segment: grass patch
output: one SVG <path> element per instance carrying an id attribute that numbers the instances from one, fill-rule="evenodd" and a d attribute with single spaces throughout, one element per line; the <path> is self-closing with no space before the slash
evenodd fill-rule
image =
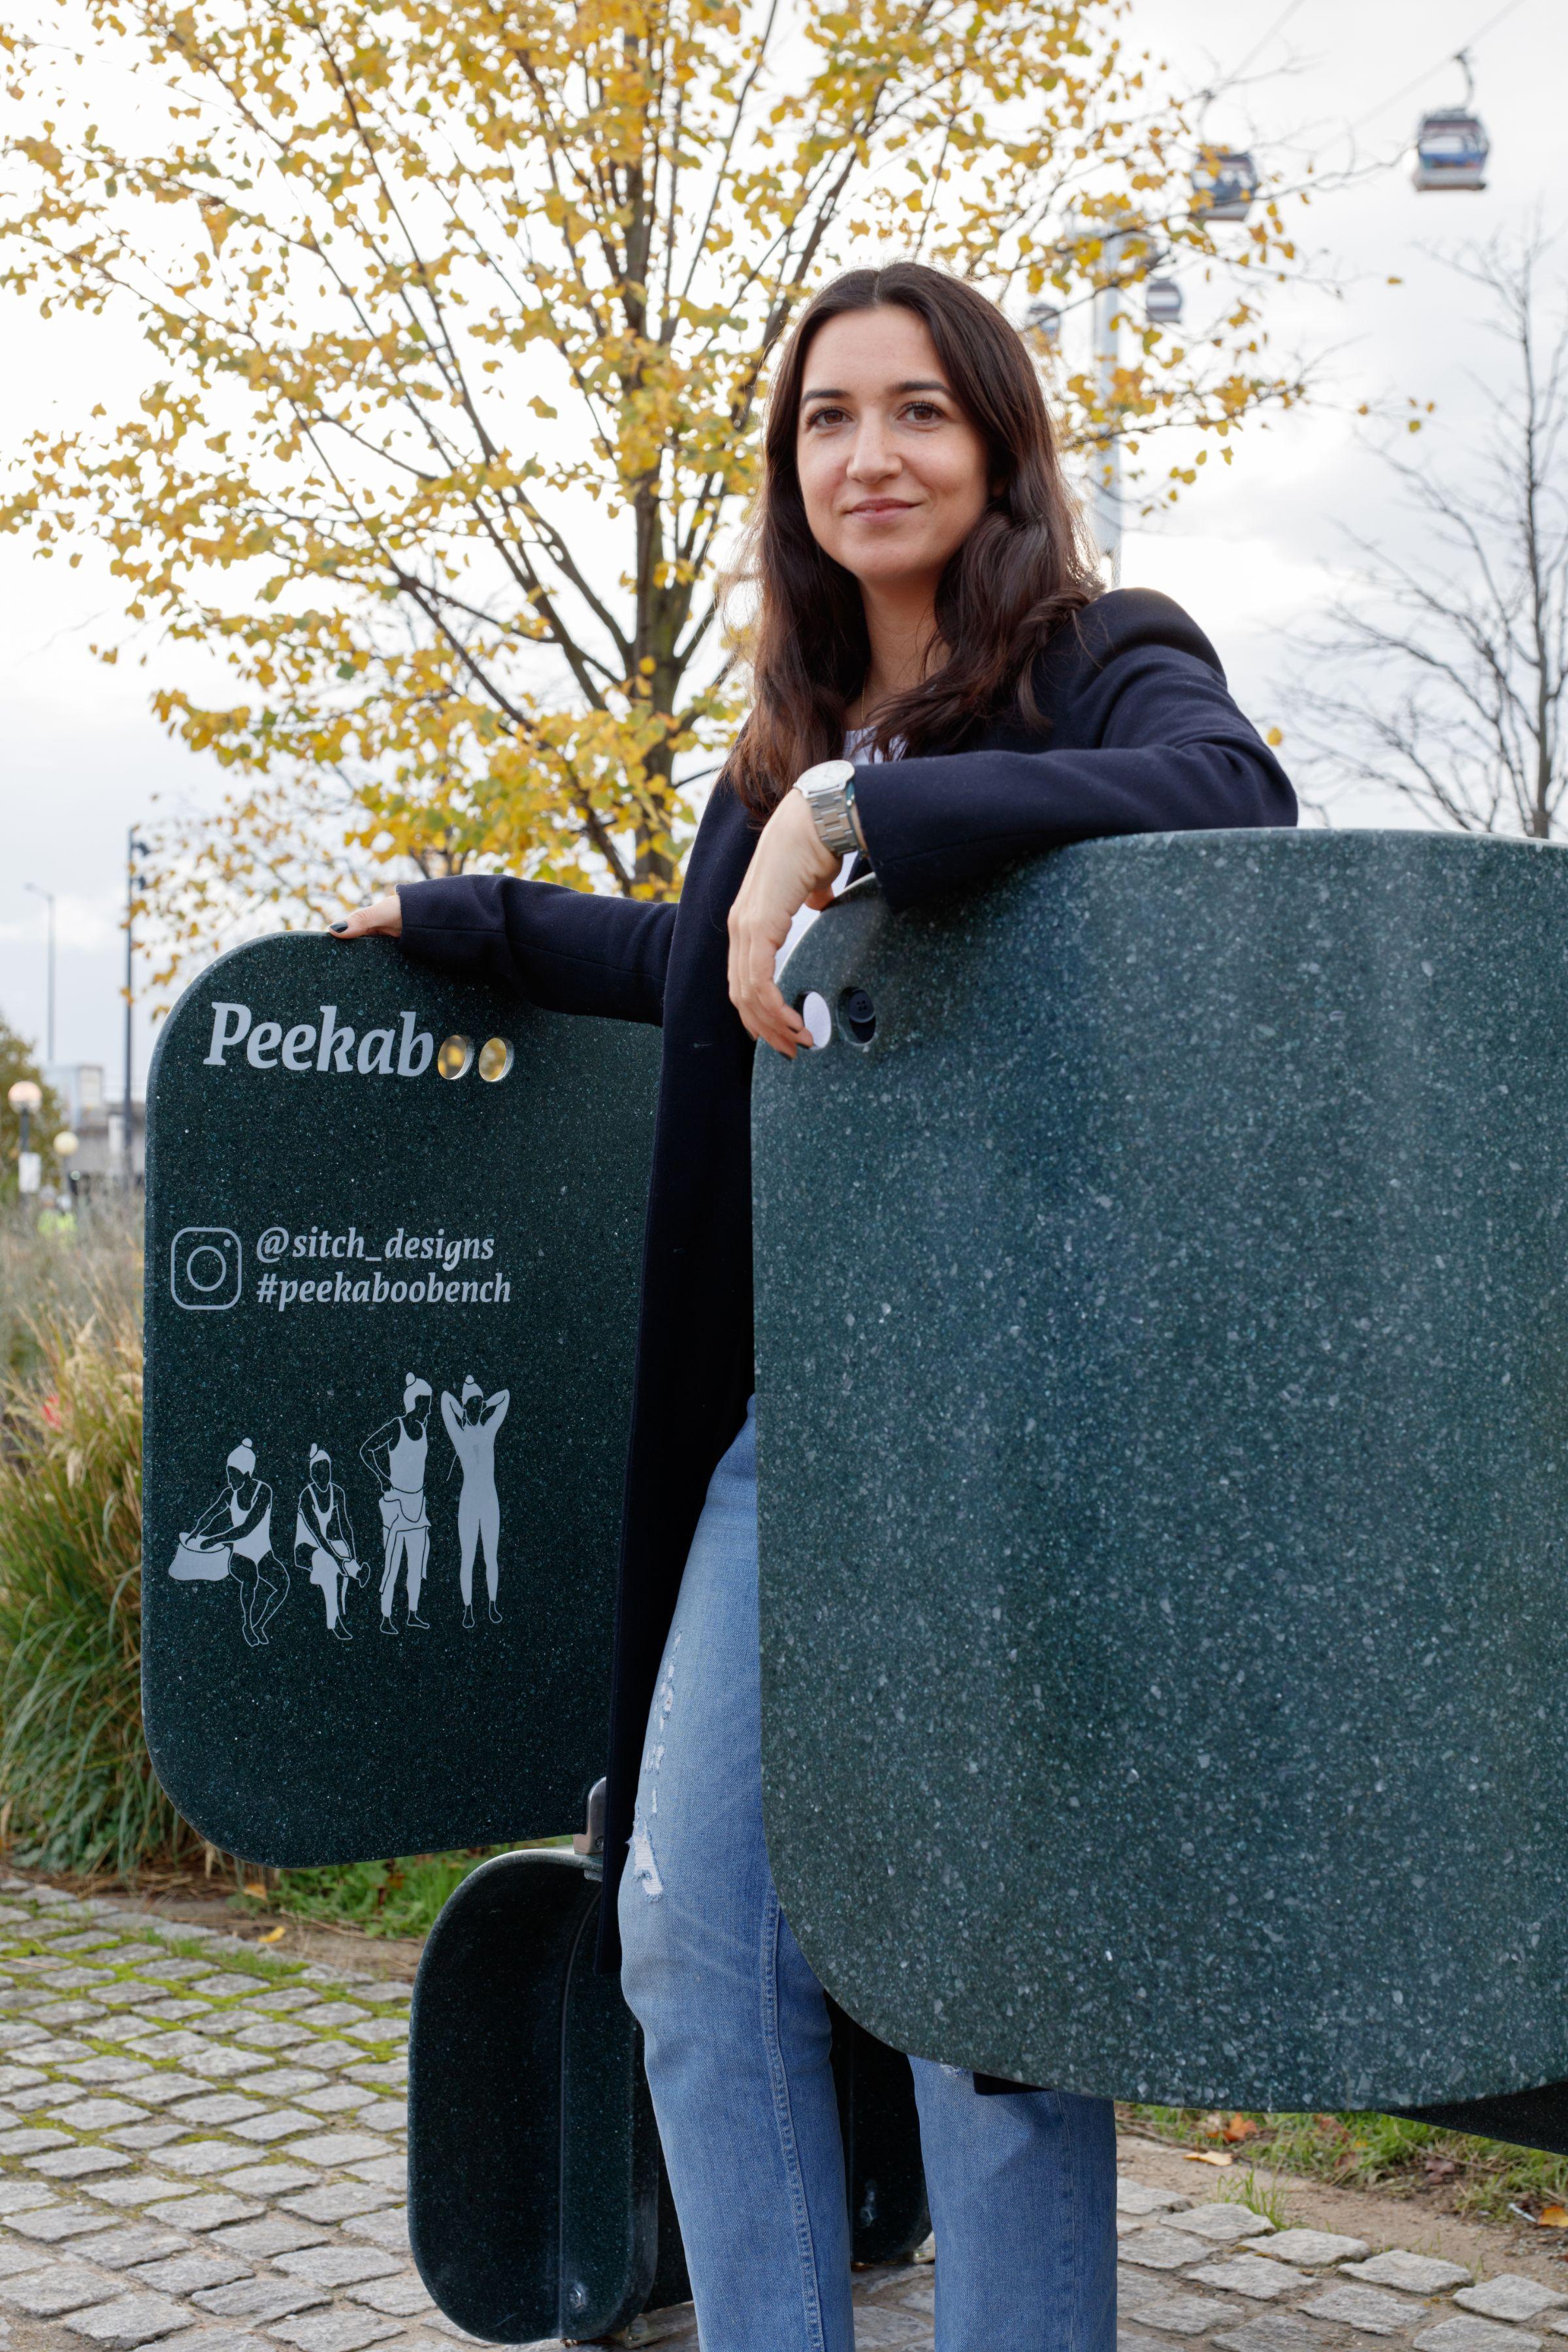
<path id="1" fill-rule="evenodd" d="M 461 1882 L 491 1853 L 509 1848 L 457 1851 L 312 1869 L 288 1869 L 268 1874 L 264 1895 L 256 1878 L 248 1876 L 242 1904 L 251 1914 L 286 1915 L 355 1929 L 373 1937 L 421 1937 L 427 1933 L 441 1907 Z"/>
<path id="2" fill-rule="evenodd" d="M 1178 2145 L 1212 2149 L 1223 2146 L 1227 2133 L 1244 2142 L 1248 2168 L 1260 2165 L 1338 2185 L 1377 2189 L 1396 2194 L 1438 2193 L 1450 2210 L 1479 2218 L 1501 2220 L 1516 2206 L 1532 2216 L 1549 2208 L 1568 2206 L 1568 2159 L 1382 2114 L 1258 2115 L 1224 2118 L 1205 2110 L 1128 2105 L 1117 2111 L 1127 2127 Z M 1232 2175 L 1215 2171 L 1214 2195 L 1237 2199 L 1278 2221 L 1270 2206 L 1230 2185 Z"/>
<path id="3" fill-rule="evenodd" d="M 1215 2201 L 1237 2203 L 1270 2221 L 1277 2230 L 1287 2227 L 1286 2201 L 1284 2193 L 1278 2185 L 1260 2182 L 1255 2167 L 1250 2167 L 1238 2179 L 1233 2173 L 1222 2176 L 1224 2184 L 1216 2191 Z"/>
<path id="4" fill-rule="evenodd" d="M 296 1980 L 302 1959 L 247 1944 L 243 1955 L 229 1949 L 215 1955 L 209 1944 L 198 1939 L 166 1939 L 171 1956 L 203 1960 L 214 1974 L 230 1969 L 258 1973 L 279 1985 Z M 324 1987 L 321 1997 L 328 1997 Z"/>

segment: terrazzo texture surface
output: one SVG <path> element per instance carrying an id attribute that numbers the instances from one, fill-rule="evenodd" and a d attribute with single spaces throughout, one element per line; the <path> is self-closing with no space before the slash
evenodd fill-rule
<path id="1" fill-rule="evenodd" d="M 658 1041 L 649 1029 L 545 1014 L 507 995 L 437 982 L 385 944 L 292 935 L 242 947 L 201 975 L 165 1023 L 150 1075 L 143 1644 L 146 1731 L 158 1775 L 186 1816 L 216 1845 L 257 1861 L 301 1865 L 573 1831 L 605 1762 L 614 1576 Z M 464 1549 L 471 1551 L 471 1622 L 464 1622 Z"/>
<path id="2" fill-rule="evenodd" d="M 852 889 L 804 940 L 787 980 L 876 1027 L 790 1063 L 760 1055 L 754 1096 L 766 1819 L 783 1905 L 814 1967 L 852 2015 L 896 2046 L 1016 2079 L 1150 2101 L 1295 2110 L 1415 2105 L 1514 2091 L 1568 2076 L 1568 1859 L 1558 1794 L 1568 1769 L 1568 853 L 1447 835 L 1284 833 L 1172 835 L 1075 846 L 937 910 L 889 919 L 871 884 Z"/>
<path id="3" fill-rule="evenodd" d="M 410 2237 L 425 2283 L 449 2314 L 479 2336 L 516 2343 L 562 2331 L 591 2338 L 626 2325 L 647 2303 L 660 2263 L 660 2154 L 636 2026 L 614 1978 L 595 1973 L 593 1947 L 601 1887 L 577 1857 L 558 1851 L 499 1856 L 470 1875 L 449 1900 L 428 1940 L 416 1987 L 411 2035 Z M 678 2242 L 669 2253 L 660 2305 L 689 2297 Z"/>
<path id="4" fill-rule="evenodd" d="M 554 2328 L 590 2339 L 689 2300 L 685 2260 L 642 2063 L 640 2033 L 614 1979 L 594 1971 L 600 1882 L 581 1858 L 536 1850 L 498 1856 L 470 1874 L 450 1898 L 428 1939 L 416 1983 L 411 2020 L 409 2179 L 412 2247 L 427 2288 L 450 2316 L 479 2336 L 515 2343 Z M 906 2059 L 877 2043 L 840 2012 L 834 2012 L 832 2058 L 843 2135 L 854 2259 L 858 2264 L 902 2264 L 930 2232 L 912 2081 Z"/>

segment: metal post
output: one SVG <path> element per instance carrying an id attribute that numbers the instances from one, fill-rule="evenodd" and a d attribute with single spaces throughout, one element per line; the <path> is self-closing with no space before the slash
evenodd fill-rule
<path id="1" fill-rule="evenodd" d="M 39 1191 L 40 1158 L 31 1148 L 31 1115 L 42 1106 L 42 1091 L 37 1082 L 25 1078 L 15 1081 L 6 1093 L 8 1104 L 18 1115 L 20 1138 L 17 1162 L 18 1194 L 25 1197 Z"/>
<path id="2" fill-rule="evenodd" d="M 1103 239 L 1103 267 L 1110 281 L 1096 292 L 1093 308 L 1096 386 L 1104 419 L 1101 440 L 1094 466 L 1092 512 L 1096 541 L 1108 564 L 1111 587 L 1121 584 L 1122 523 L 1121 433 L 1114 414 L 1115 381 L 1121 356 L 1120 314 L 1124 297 L 1118 279 L 1128 232 L 1112 230 Z"/>
<path id="3" fill-rule="evenodd" d="M 23 889 L 46 900 L 47 914 L 47 1064 L 53 1066 L 56 1060 L 56 965 L 55 895 L 32 883 L 26 883 Z"/>
<path id="4" fill-rule="evenodd" d="M 128 1185 L 133 1181 L 134 1164 L 132 1109 L 133 1041 L 133 921 L 136 874 L 136 856 L 142 847 L 133 824 L 128 831 L 124 1037 L 123 1049 L 123 1146 L 125 1180 Z"/>

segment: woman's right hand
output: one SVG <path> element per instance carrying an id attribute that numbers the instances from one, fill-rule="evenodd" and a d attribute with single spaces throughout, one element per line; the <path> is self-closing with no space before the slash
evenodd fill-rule
<path id="1" fill-rule="evenodd" d="M 403 921 L 400 897 L 395 891 L 374 901 L 331 926 L 332 936 L 347 939 L 375 935 L 396 938 L 401 935 Z"/>

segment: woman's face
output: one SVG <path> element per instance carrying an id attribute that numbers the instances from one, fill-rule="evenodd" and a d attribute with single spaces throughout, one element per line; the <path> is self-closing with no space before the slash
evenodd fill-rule
<path id="1" fill-rule="evenodd" d="M 984 511 L 990 495 L 984 440 L 960 407 L 950 388 L 926 326 L 911 310 L 891 304 L 834 318 L 816 334 L 807 354 L 796 433 L 797 467 L 809 529 L 823 549 L 868 588 L 933 594 L 943 567 Z"/>

